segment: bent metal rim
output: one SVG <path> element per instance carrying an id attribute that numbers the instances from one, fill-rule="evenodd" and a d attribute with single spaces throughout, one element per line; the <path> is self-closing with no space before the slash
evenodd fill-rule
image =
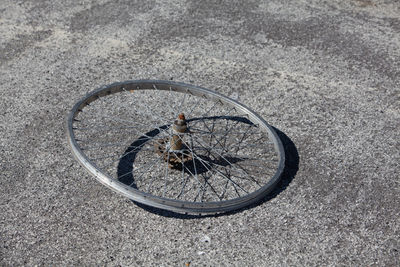
<path id="1" fill-rule="evenodd" d="M 122 82 L 114 83 L 110 85 L 104 86 L 89 93 L 75 104 L 68 116 L 67 121 L 67 137 L 73 153 L 79 163 L 83 166 L 103 184 L 115 191 L 129 198 L 134 201 L 150 206 L 175 212 L 195 214 L 208 214 L 225 212 L 242 208 L 259 201 L 272 191 L 280 179 L 284 169 L 285 161 L 285 156 L 282 143 L 274 129 L 262 118 L 249 108 L 235 100 L 213 91 L 203 88 L 187 84 L 169 81 L 155 80 L 134 80 Z M 270 140 L 271 140 L 278 155 L 278 162 L 276 170 L 274 174 L 267 183 L 255 191 L 243 196 L 228 200 L 208 202 L 191 202 L 157 196 L 139 190 L 121 182 L 105 173 L 93 162 L 87 157 L 78 144 L 75 135 L 73 125 L 75 119 L 80 112 L 92 102 L 102 97 L 128 90 L 166 90 L 189 94 L 207 99 L 213 101 L 219 101 L 224 104 L 234 107 L 247 117 L 250 121 L 266 131 Z"/>

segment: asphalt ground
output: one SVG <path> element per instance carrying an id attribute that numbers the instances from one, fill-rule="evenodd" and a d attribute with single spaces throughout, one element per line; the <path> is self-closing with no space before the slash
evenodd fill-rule
<path id="1" fill-rule="evenodd" d="M 400 204 L 400 2 L 392 0 L 203 1 L 21 1 L 1 0 L 0 5 L 0 226 L 0 266 L 43 265 L 174 266 L 399 266 Z M 212 89 L 227 95 L 238 94 L 240 101 L 249 106 L 276 128 L 285 144 L 288 160 L 283 179 L 275 191 L 260 204 L 236 212 L 218 216 L 198 217 L 183 216 L 139 206 L 101 185 L 74 159 L 66 140 L 65 119 L 73 104 L 88 92 L 105 84 L 134 79 L 157 79 L 184 82 Z"/>

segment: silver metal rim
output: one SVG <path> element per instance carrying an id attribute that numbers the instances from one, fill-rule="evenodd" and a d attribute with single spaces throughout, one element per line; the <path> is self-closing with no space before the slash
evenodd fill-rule
<path id="1" fill-rule="evenodd" d="M 284 169 L 285 161 L 284 149 L 282 143 L 274 129 L 262 118 L 249 108 L 235 100 L 213 91 L 203 88 L 187 84 L 169 81 L 155 80 L 133 80 L 122 82 L 114 83 L 95 90 L 88 94 L 76 103 L 69 114 L 67 120 L 67 138 L 72 150 L 73 154 L 82 166 L 83 166 L 100 182 L 115 191 L 137 202 L 154 207 L 181 213 L 199 213 L 204 214 L 225 212 L 242 208 L 259 201 L 272 191 L 280 179 Z M 121 182 L 102 172 L 100 168 L 85 155 L 76 141 L 73 126 L 73 122 L 78 113 L 82 111 L 87 105 L 101 97 L 117 93 L 124 90 L 171 90 L 203 97 L 215 101 L 220 101 L 236 108 L 252 122 L 267 132 L 269 137 L 273 144 L 278 155 L 279 162 L 275 173 L 264 186 L 253 192 L 241 197 L 233 199 L 213 202 L 190 202 L 156 196 L 150 194 L 136 189 Z"/>

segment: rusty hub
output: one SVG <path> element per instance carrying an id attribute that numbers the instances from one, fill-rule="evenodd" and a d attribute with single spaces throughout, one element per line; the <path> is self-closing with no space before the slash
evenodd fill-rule
<path id="1" fill-rule="evenodd" d="M 186 162 L 192 160 L 192 157 L 186 146 L 182 142 L 184 134 L 187 130 L 187 125 L 184 114 L 182 113 L 178 115 L 178 119 L 173 122 L 171 133 L 171 137 L 167 137 L 162 139 L 158 139 L 154 145 L 156 153 L 161 156 L 171 169 L 177 169 L 181 170 Z"/>

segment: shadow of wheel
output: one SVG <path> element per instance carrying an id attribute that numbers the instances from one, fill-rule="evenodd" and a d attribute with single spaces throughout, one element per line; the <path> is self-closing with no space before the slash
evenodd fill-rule
<path id="1" fill-rule="evenodd" d="M 299 157 L 297 149 L 295 145 L 289 137 L 281 131 L 274 127 L 273 127 L 283 144 L 286 157 L 285 167 L 280 181 L 274 189 L 261 200 L 246 207 L 240 209 L 218 214 L 194 215 L 183 214 L 157 208 L 133 201 L 138 206 L 148 211 L 161 216 L 185 219 L 189 219 L 207 217 L 212 217 L 236 213 L 245 210 L 250 209 L 263 203 L 275 197 L 287 187 L 294 178 L 298 170 L 299 164 Z M 117 170 L 118 176 L 122 176 L 119 181 L 132 187 L 138 189 L 137 185 L 132 174 L 133 170 L 133 165 L 137 155 L 140 151 L 140 148 L 155 138 L 163 130 L 167 130 L 170 125 L 164 125 L 157 129 L 153 129 L 133 142 L 123 154 L 124 156 L 120 159 Z M 252 122 L 243 117 L 225 116 L 214 116 L 216 117 L 194 118 L 189 121 L 212 119 L 226 119 L 240 122 L 252 125 Z M 224 159 L 215 160 L 205 156 L 202 156 L 202 161 L 209 163 L 208 168 L 204 167 L 197 170 L 199 172 L 207 172 L 213 164 L 224 166 L 228 164 Z M 228 158 L 232 162 L 237 162 L 242 159 L 237 158 Z M 187 162 L 188 167 L 193 166 L 193 162 Z M 198 166 L 202 165 L 198 162 L 197 162 Z"/>

